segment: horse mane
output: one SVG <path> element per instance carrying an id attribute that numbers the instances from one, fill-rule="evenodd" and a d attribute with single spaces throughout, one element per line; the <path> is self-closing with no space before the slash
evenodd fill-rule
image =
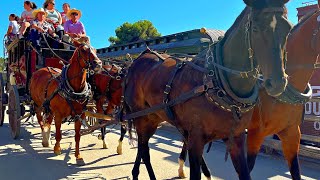
<path id="1" fill-rule="evenodd" d="M 302 26 L 308 19 L 319 11 L 318 9 L 315 10 L 310 12 L 305 15 L 299 20 L 298 24 L 295 25 L 291 30 L 291 32 L 293 32 Z"/>
<path id="2" fill-rule="evenodd" d="M 238 26 L 239 28 L 239 26 L 243 19 L 246 14 L 248 14 L 248 12 L 250 9 L 247 5 L 246 7 L 240 14 L 236 19 L 234 23 L 232 25 L 226 32 L 223 39 L 220 41 L 224 42 L 234 31 Z"/>

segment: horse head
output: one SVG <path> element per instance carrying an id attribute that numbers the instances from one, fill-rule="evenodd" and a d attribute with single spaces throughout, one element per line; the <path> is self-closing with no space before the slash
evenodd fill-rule
<path id="1" fill-rule="evenodd" d="M 277 96 L 281 94 L 286 87 L 287 83 L 287 76 L 284 71 L 284 60 L 286 52 L 285 50 L 286 46 L 287 37 L 292 27 L 291 23 L 285 18 L 285 4 L 290 0 L 242 0 L 251 8 L 251 12 L 248 17 L 249 21 L 246 27 L 249 39 L 248 42 L 251 46 L 251 48 L 249 44 L 249 59 L 251 55 L 258 62 L 256 62 L 264 77 L 265 82 L 264 82 L 267 93 L 272 96 Z"/>
<path id="2" fill-rule="evenodd" d="M 102 61 L 98 58 L 96 54 L 96 50 L 89 45 L 87 44 L 81 43 L 77 41 L 74 41 L 74 45 L 78 48 L 76 49 L 77 53 L 74 53 L 78 55 L 77 59 L 79 64 L 81 68 L 89 70 L 91 74 L 95 73 L 100 71 L 102 67 Z"/>

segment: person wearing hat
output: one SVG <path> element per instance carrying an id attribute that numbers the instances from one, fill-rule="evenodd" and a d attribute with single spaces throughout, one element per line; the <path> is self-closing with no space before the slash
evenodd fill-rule
<path id="1" fill-rule="evenodd" d="M 85 28 L 82 22 L 80 21 L 79 20 L 82 14 L 81 11 L 74 8 L 72 9 L 71 9 L 67 12 L 67 16 L 69 20 L 66 21 L 64 25 L 65 34 L 63 40 L 67 42 L 71 42 L 72 39 L 80 41 L 80 42 L 89 43 L 89 39 L 86 35 Z"/>
<path id="2" fill-rule="evenodd" d="M 34 10 L 33 13 L 32 13 L 35 18 L 35 19 L 31 24 L 31 32 L 29 37 L 32 44 L 38 48 L 40 48 L 40 39 L 42 38 L 42 34 L 40 33 L 45 33 L 45 34 L 49 33 L 52 37 L 57 38 L 57 36 L 51 24 L 46 21 L 47 13 L 43 8 L 39 8 L 41 9 Z M 51 38 L 48 38 L 48 41 L 51 41 Z"/>

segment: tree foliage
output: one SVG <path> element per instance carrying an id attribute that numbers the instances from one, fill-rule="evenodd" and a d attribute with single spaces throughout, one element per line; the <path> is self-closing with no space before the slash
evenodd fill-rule
<path id="1" fill-rule="evenodd" d="M 128 43 L 133 42 L 140 40 L 144 40 L 153 38 L 161 36 L 161 35 L 149 20 L 142 20 L 132 24 L 127 22 L 126 22 L 119 27 L 115 30 L 116 36 L 117 37 L 111 37 L 108 39 L 110 43 L 115 45 Z"/>
<path id="2" fill-rule="evenodd" d="M 5 66 L 5 58 L 0 57 L 0 72 L 2 72 L 4 70 Z"/>

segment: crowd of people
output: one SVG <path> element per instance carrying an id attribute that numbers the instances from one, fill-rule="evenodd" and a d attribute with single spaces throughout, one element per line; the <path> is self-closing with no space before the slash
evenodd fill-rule
<path id="1" fill-rule="evenodd" d="M 33 2 L 26 0 L 28 1 L 24 1 L 24 10 L 20 17 L 14 14 L 9 14 L 9 24 L 8 29 L 6 34 L 7 38 L 8 44 L 17 38 L 22 39 L 26 38 L 31 41 L 34 47 L 40 48 L 40 43 L 43 37 L 49 37 L 51 44 L 52 48 L 59 48 L 60 41 L 66 42 L 64 48 L 68 49 L 69 47 L 67 44 L 75 40 L 86 43 L 90 43 L 88 38 L 86 34 L 85 28 L 83 24 L 80 20 L 82 14 L 80 10 L 74 8 L 70 9 L 70 4 L 64 3 L 62 7 L 63 11 L 59 12 L 55 7 L 55 0 L 47 0 L 43 3 L 43 7 L 37 9 L 37 5 Z"/>

